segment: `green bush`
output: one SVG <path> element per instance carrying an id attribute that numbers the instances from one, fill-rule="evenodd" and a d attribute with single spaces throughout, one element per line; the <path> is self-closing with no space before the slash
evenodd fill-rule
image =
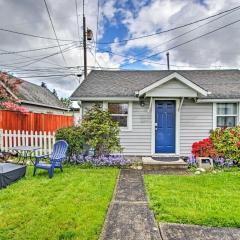
<path id="1" fill-rule="evenodd" d="M 81 128 L 79 127 L 64 127 L 66 128 L 61 128 L 57 130 L 56 135 L 56 140 L 64 140 L 69 144 L 68 153 L 68 157 L 72 157 L 75 153 L 77 155 L 81 153 L 83 149 L 84 139 L 82 135 Z"/>
<path id="2" fill-rule="evenodd" d="M 210 138 L 212 141 L 218 153 L 218 155 L 224 157 L 225 159 L 234 160 L 238 162 L 240 162 L 240 126 L 235 126 L 237 127 L 223 128 L 225 129 L 218 128 L 212 131 L 211 132 Z"/>
<path id="3" fill-rule="evenodd" d="M 112 120 L 112 118 L 109 112 L 102 110 L 99 106 L 95 106 L 87 112 L 86 112 L 83 119 L 81 123 L 81 132 L 86 142 L 90 146 L 95 149 L 95 153 L 97 156 L 104 155 L 108 155 L 115 152 L 120 152 L 121 150 L 119 135 L 120 129 L 118 123 Z"/>

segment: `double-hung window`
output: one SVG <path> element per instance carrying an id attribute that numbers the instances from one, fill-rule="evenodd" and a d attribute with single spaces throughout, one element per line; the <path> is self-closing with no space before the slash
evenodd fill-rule
<path id="1" fill-rule="evenodd" d="M 216 106 L 216 126 L 221 128 L 230 127 L 236 126 L 238 121 L 238 104 L 236 103 L 217 103 Z"/>
<path id="2" fill-rule="evenodd" d="M 107 107 L 111 115 L 113 120 L 118 122 L 121 129 L 124 130 L 131 130 L 131 113 L 132 109 L 131 108 L 131 104 L 128 102 L 108 102 Z"/>

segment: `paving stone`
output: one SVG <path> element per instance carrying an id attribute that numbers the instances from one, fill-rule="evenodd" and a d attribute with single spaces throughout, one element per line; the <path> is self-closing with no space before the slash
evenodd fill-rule
<path id="1" fill-rule="evenodd" d="M 148 206 L 147 198 L 145 193 L 142 172 L 137 170 L 121 170 L 121 172 L 116 190 L 116 193 L 108 212 L 108 213 L 102 233 L 102 239 L 105 240 L 161 240 L 161 239 L 158 227 L 154 219 L 154 217 Z"/>
<path id="2" fill-rule="evenodd" d="M 163 224 L 163 223 L 159 226 L 161 234 L 163 240 L 216 240 L 239 240 L 240 233 L 240 229 L 229 228 L 225 228 L 209 227 L 193 225 L 181 224 L 173 224 L 167 223 Z"/>
<path id="3" fill-rule="evenodd" d="M 157 226 L 156 226 L 152 215 L 150 212 L 147 204 L 118 203 L 114 203 L 112 208 L 108 217 L 106 233 L 105 234 L 104 239 L 113 240 L 119 239 L 120 240 L 159 240 L 160 238 Z"/>

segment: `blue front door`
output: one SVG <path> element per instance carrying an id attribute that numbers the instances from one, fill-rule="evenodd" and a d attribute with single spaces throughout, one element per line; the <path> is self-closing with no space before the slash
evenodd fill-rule
<path id="1" fill-rule="evenodd" d="M 176 113 L 176 108 L 175 101 L 156 101 L 155 104 L 155 153 L 175 153 L 175 137 Z"/>

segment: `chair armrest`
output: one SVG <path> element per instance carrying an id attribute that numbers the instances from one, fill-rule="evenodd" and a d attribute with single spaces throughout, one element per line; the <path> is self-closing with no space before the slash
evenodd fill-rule
<path id="1" fill-rule="evenodd" d="M 40 159 L 49 157 L 49 154 L 45 154 L 47 155 L 43 155 L 35 156 L 35 164 L 39 163 Z"/>

